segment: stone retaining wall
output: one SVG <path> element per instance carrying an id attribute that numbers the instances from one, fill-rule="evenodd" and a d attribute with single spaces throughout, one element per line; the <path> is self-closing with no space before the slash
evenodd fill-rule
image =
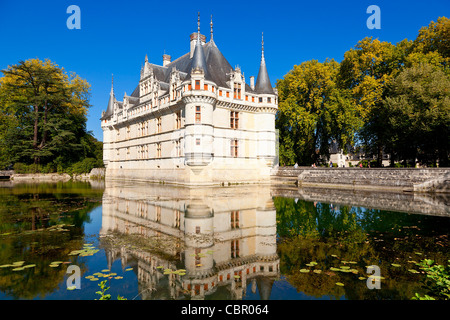
<path id="1" fill-rule="evenodd" d="M 330 203 L 337 205 L 342 205 L 392 211 L 397 211 L 410 213 L 443 216 L 450 217 L 450 194 L 443 193 L 429 194 L 431 193 L 393 192 L 388 192 L 376 191 L 341 189 L 342 190 L 322 188 L 299 188 L 298 187 L 274 187 L 271 191 L 272 196 L 280 196 L 315 202 Z"/>
<path id="2" fill-rule="evenodd" d="M 280 167 L 273 173 L 272 180 L 275 184 L 280 183 L 295 183 L 300 187 L 320 187 L 346 189 L 356 189 L 394 191 L 439 192 L 447 193 L 450 192 L 450 168 L 324 168 L 298 167 L 300 168 L 286 167 Z"/>

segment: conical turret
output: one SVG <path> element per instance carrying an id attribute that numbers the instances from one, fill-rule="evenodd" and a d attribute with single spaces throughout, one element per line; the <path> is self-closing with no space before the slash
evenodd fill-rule
<path id="1" fill-rule="evenodd" d="M 274 94 L 273 88 L 272 88 L 269 77 L 265 61 L 264 54 L 264 41 L 262 37 L 262 53 L 260 67 L 255 87 L 255 91 L 258 93 L 263 94 Z"/>
<path id="2" fill-rule="evenodd" d="M 208 74 L 207 63 L 206 65 L 206 60 L 203 48 L 201 44 L 200 37 L 200 16 L 198 13 L 198 27 L 197 40 L 194 53 L 192 58 L 191 71 L 190 69 L 191 72 L 196 71 L 203 71 L 206 80 Z"/>
<path id="3" fill-rule="evenodd" d="M 103 115 L 102 118 L 103 119 L 110 117 L 113 113 L 115 98 L 113 86 L 113 77 L 112 75 L 112 79 L 110 95 L 106 111 Z"/>

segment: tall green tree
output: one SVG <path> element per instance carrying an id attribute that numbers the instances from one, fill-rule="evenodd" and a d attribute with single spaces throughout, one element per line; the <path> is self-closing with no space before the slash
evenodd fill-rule
<path id="1" fill-rule="evenodd" d="M 358 134 L 359 143 L 364 147 L 367 154 L 376 154 L 378 165 L 381 165 L 382 157 L 384 151 L 390 151 L 390 139 L 391 133 L 387 131 L 385 125 L 388 120 L 388 113 L 383 102 L 386 95 L 386 88 L 404 64 L 405 57 L 411 45 L 409 41 L 404 41 L 395 46 L 388 42 L 382 42 L 377 39 L 369 38 L 365 38 L 358 42 L 356 46 L 345 53 L 340 68 L 339 82 L 342 87 L 351 91 L 352 97 L 364 124 Z"/>
<path id="2" fill-rule="evenodd" d="M 450 77 L 441 70 L 429 64 L 420 64 L 405 69 L 392 81 L 384 104 L 389 112 L 389 117 L 385 127 L 393 134 L 392 142 L 400 160 L 418 159 L 422 163 L 434 164 L 438 159 L 441 166 L 449 166 L 448 156 L 450 151 Z"/>
<path id="3" fill-rule="evenodd" d="M 90 93 L 90 86 L 88 82 L 74 73 L 68 74 L 63 69 L 49 60 L 30 59 L 11 66 L 1 72 L 5 75 L 0 80 L 0 135 L 2 139 L 0 146 L 0 165 L 4 166 L 16 162 L 43 164 L 51 162 L 58 158 L 62 161 L 69 163 L 78 161 L 83 153 L 83 145 L 80 139 L 87 139 L 86 124 Z"/>
<path id="4" fill-rule="evenodd" d="M 311 165 L 319 160 L 320 155 L 329 155 L 330 146 L 333 141 L 337 141 L 339 145 L 346 147 L 353 143 L 354 134 L 361 124 L 360 118 L 352 100 L 349 90 L 342 89 L 337 86 L 337 78 L 339 71 L 339 64 L 333 60 L 327 60 L 323 63 L 313 60 L 295 66 L 283 79 L 276 82 L 279 96 L 279 110 L 276 120 L 276 125 L 280 133 L 280 164 L 291 165 L 296 162 L 302 165 Z"/>

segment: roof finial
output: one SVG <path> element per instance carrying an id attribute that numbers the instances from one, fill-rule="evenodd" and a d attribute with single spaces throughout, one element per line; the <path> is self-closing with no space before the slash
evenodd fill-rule
<path id="1" fill-rule="evenodd" d="M 212 19 L 213 15 L 211 13 L 211 20 L 210 24 L 211 30 L 211 38 L 210 36 L 212 42 L 213 40 L 213 20 Z"/>
<path id="2" fill-rule="evenodd" d="M 112 73 L 111 87 L 111 92 L 113 92 L 113 86 L 114 78 Z"/>
<path id="3" fill-rule="evenodd" d="M 146 53 L 145 58 L 145 62 L 148 62 L 148 57 Z"/>
<path id="4" fill-rule="evenodd" d="M 262 61 L 266 60 L 264 58 L 264 40 L 263 31 L 262 33 L 262 40 L 261 45 L 262 43 L 262 47 L 261 51 L 262 49 L 262 54 L 261 59 Z"/>
<path id="5" fill-rule="evenodd" d="M 262 34 L 262 54 L 264 54 L 264 42 L 263 31 Z"/>
<path id="6" fill-rule="evenodd" d="M 199 43 L 200 41 L 200 12 L 198 12 L 198 28 L 197 39 Z"/>

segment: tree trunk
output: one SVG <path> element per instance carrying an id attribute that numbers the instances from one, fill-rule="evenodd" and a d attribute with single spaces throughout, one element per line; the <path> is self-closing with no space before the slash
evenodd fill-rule
<path id="1" fill-rule="evenodd" d="M 38 142 L 38 128 L 39 112 L 38 107 L 36 104 L 34 107 L 35 114 L 34 125 L 34 132 L 33 143 L 33 147 L 36 151 L 37 150 Z M 34 164 L 37 164 L 39 161 L 38 157 L 35 154 L 34 159 Z"/>
<path id="2" fill-rule="evenodd" d="M 47 116 L 48 112 L 47 105 L 47 100 L 45 100 L 44 107 L 43 127 L 43 135 L 42 140 L 39 147 L 41 149 L 45 146 L 47 138 L 47 126 L 46 128 L 47 120 Z"/>

